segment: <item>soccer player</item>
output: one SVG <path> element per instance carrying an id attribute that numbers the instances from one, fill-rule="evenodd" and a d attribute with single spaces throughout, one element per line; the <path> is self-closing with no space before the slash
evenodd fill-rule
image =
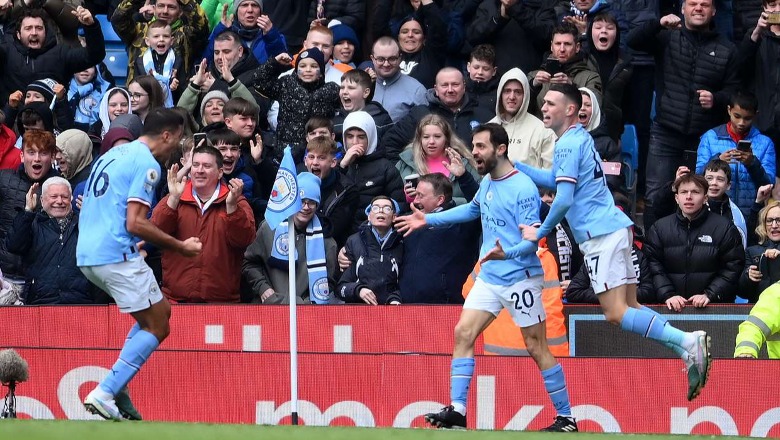
<path id="1" fill-rule="evenodd" d="M 154 109 L 147 118 L 140 138 L 133 142 L 115 147 L 101 157 L 93 167 L 85 188 L 83 204 L 80 216 L 80 229 L 89 232 L 80 234 L 77 246 L 77 264 L 90 281 L 113 297 L 121 312 L 131 314 L 137 322 L 131 329 L 119 356 L 111 371 L 85 399 L 84 404 L 87 410 L 106 419 L 122 420 L 114 399 L 139 370 L 156 348 L 169 334 L 170 305 L 163 297 L 151 270 L 139 253 L 138 241 L 144 240 L 163 248 L 177 251 L 186 256 L 196 256 L 201 250 L 201 242 L 196 236 L 180 241 L 166 234 L 153 225 L 147 218 L 161 173 L 159 162 L 164 162 L 179 145 L 183 132 L 184 119 L 171 109 Z M 169 171 L 175 177 L 178 171 L 178 164 Z"/>
<path id="2" fill-rule="evenodd" d="M 577 424 L 572 416 L 566 384 L 562 368 L 551 353 L 547 345 L 545 321 L 546 317 L 541 296 L 543 284 L 543 268 L 536 254 L 537 246 L 534 242 L 523 240 L 520 231 L 515 225 L 538 223 L 540 204 L 538 190 L 528 177 L 514 169 L 507 155 L 509 140 L 506 131 L 499 124 L 489 123 L 474 129 L 472 152 L 480 175 L 490 175 L 481 181 L 477 195 L 471 202 L 439 213 L 425 214 L 412 204 L 413 214 L 396 219 L 397 230 L 407 235 L 427 225 L 438 226 L 453 223 L 461 223 L 481 218 L 484 240 L 480 251 L 482 268 L 472 290 L 466 299 L 459 321 L 454 330 L 455 342 L 451 367 L 451 404 L 437 413 L 425 414 L 426 421 L 434 426 L 448 428 L 465 428 L 468 389 L 474 372 L 474 345 L 477 337 L 496 317 L 503 307 L 507 309 L 515 322 L 520 328 L 528 350 L 541 372 L 545 387 L 557 411 L 556 423 L 543 430 L 570 432 L 577 431 Z"/>
<path id="3" fill-rule="evenodd" d="M 577 87 L 567 84 L 552 85 L 544 97 L 542 110 L 544 126 L 554 131 L 557 136 L 552 170 L 540 170 L 518 162 L 515 167 L 526 174 L 539 186 L 556 190 L 556 195 L 545 222 L 538 228 L 521 225 L 524 239 L 534 241 L 549 234 L 565 216 L 581 249 L 592 285 L 607 320 L 623 329 L 657 341 L 675 351 L 686 363 L 689 383 L 688 401 L 698 396 L 707 380 L 711 363 L 710 338 L 705 331 L 683 332 L 670 325 L 663 316 L 638 303 L 636 292 L 636 274 L 631 257 L 632 241 L 631 220 L 615 206 L 600 165 L 601 160 L 595 149 L 593 139 L 577 121 L 582 99 Z"/>

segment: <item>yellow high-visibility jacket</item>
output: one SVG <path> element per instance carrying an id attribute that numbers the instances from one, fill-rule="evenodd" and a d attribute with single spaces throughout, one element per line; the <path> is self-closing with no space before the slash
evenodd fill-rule
<path id="1" fill-rule="evenodd" d="M 766 341 L 769 358 L 780 359 L 780 284 L 774 283 L 760 294 L 759 300 L 752 309 L 748 317 L 739 327 L 739 332 L 736 339 L 735 357 L 745 353 L 757 358 L 762 345 Z"/>

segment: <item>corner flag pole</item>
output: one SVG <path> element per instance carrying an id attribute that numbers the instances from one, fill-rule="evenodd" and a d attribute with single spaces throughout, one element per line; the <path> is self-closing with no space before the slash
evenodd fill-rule
<path id="1" fill-rule="evenodd" d="M 291 399 L 291 417 L 292 425 L 298 425 L 298 360 L 297 337 L 297 314 L 295 260 L 294 256 L 296 247 L 295 236 L 294 214 L 288 218 L 288 247 L 289 251 L 288 266 L 288 273 L 289 277 L 288 284 L 290 304 L 289 309 L 290 322 L 289 323 L 290 328 L 289 332 L 290 338 L 290 377 Z"/>

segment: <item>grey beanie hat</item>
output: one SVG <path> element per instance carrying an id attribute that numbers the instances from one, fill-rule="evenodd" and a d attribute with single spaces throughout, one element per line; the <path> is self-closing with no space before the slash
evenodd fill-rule
<path id="1" fill-rule="evenodd" d="M 138 139 L 141 135 L 143 127 L 143 123 L 141 121 L 139 116 L 135 114 L 123 114 L 116 117 L 110 124 L 109 129 L 114 128 L 125 128 L 133 135 L 134 139 Z"/>
<path id="2" fill-rule="evenodd" d="M 205 108 L 207 102 L 212 99 L 219 99 L 223 101 L 223 103 L 227 103 L 229 100 L 227 94 L 220 90 L 212 90 L 205 95 L 201 102 L 200 107 L 200 116 L 202 119 Z"/>

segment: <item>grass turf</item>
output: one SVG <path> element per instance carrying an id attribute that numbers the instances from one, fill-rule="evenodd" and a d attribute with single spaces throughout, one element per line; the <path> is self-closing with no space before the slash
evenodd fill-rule
<path id="1" fill-rule="evenodd" d="M 96 421 L 0 420 L 0 439 L 46 440 L 115 440 L 132 439 L 163 440 L 167 439 L 206 440 L 245 440 L 252 438 L 291 440 L 360 440 L 367 439 L 390 440 L 433 440 L 500 439 L 547 440 L 569 438 L 575 440 L 603 440 L 624 435 L 620 434 L 580 433 L 551 433 L 504 431 L 474 431 L 419 429 L 332 427 L 232 425 L 143 422 L 138 423 L 128 422 L 116 423 Z M 643 434 L 625 434 L 633 440 L 697 439 L 710 439 L 714 436 L 690 436 Z M 728 437 L 732 440 L 740 437 Z"/>

